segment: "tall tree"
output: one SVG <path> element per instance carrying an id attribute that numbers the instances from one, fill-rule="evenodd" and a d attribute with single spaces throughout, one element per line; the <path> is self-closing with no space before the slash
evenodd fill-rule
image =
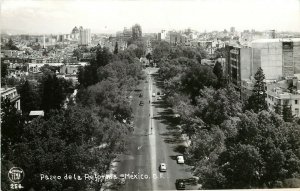
<path id="1" fill-rule="evenodd" d="M 3 78 L 8 74 L 7 67 L 8 69 L 8 64 L 2 63 L 1 64 L 1 78 Z"/>
<path id="2" fill-rule="evenodd" d="M 51 75 L 49 74 L 43 78 L 40 86 L 41 100 L 41 107 L 44 111 L 48 112 L 52 109 L 61 109 L 63 102 L 65 98 L 64 93 L 65 93 L 63 87 L 62 80 L 58 79 L 55 75 Z"/>
<path id="3" fill-rule="evenodd" d="M 153 51 L 153 58 L 155 62 L 160 62 L 165 56 L 165 58 L 168 57 L 168 56 L 170 52 L 171 47 L 169 43 L 164 41 L 162 41 L 155 44 L 154 42 Z"/>
<path id="4" fill-rule="evenodd" d="M 115 43 L 114 54 L 118 54 L 118 42 Z"/>
<path id="5" fill-rule="evenodd" d="M 215 65 L 213 69 L 214 74 L 217 76 L 218 84 L 217 86 L 220 87 L 222 87 L 226 84 L 224 83 L 225 81 L 223 77 L 223 70 L 222 65 L 218 60 L 215 64 Z"/>
<path id="6" fill-rule="evenodd" d="M 293 120 L 293 116 L 291 106 L 287 104 L 284 104 L 282 108 L 282 116 L 284 121 L 287 122 L 292 122 Z"/>
<path id="7" fill-rule="evenodd" d="M 200 95 L 202 95 L 197 98 L 196 112 L 197 114 L 205 123 L 210 124 L 220 125 L 223 121 L 228 120 L 232 117 L 236 117 L 237 115 L 241 113 L 242 109 L 241 102 L 237 99 L 238 95 L 236 91 L 235 91 L 233 87 L 228 87 L 223 89 L 219 89 L 215 91 L 211 88 L 205 88 L 202 90 L 200 90 Z"/>
<path id="8" fill-rule="evenodd" d="M 107 48 L 102 48 L 99 46 L 97 46 L 95 52 L 96 50 L 96 58 L 91 61 L 90 64 L 80 68 L 78 74 L 78 80 L 81 86 L 83 87 L 87 87 L 91 85 L 95 84 L 100 81 L 99 80 L 97 73 L 97 69 L 100 67 L 106 66 L 107 65 L 111 62 L 112 58 L 113 58 L 111 53 L 109 52 Z"/>
<path id="9" fill-rule="evenodd" d="M 263 110 L 268 110 L 268 106 L 266 100 L 267 95 L 266 93 L 266 89 L 265 76 L 261 67 L 259 67 L 255 75 L 255 82 L 254 87 L 252 91 L 252 95 L 248 98 L 245 108 L 245 109 L 250 110 L 252 109 L 256 113 Z"/>
<path id="10" fill-rule="evenodd" d="M 11 103 L 9 98 L 3 99 L 1 96 L 1 145 L 2 157 L 7 157 L 12 146 L 13 145 L 19 142 L 22 135 L 23 129 L 23 122 L 22 118 L 20 114 L 14 106 L 14 103 Z"/>
<path id="11" fill-rule="evenodd" d="M 282 107 L 280 103 L 276 103 L 274 106 L 275 113 L 279 114 L 277 115 L 282 115 Z"/>
<path id="12" fill-rule="evenodd" d="M 20 49 L 16 46 L 15 45 L 11 38 L 10 38 L 8 42 L 5 46 L 6 49 L 11 50 L 18 50 Z"/>
<path id="13" fill-rule="evenodd" d="M 192 66 L 188 68 L 182 77 L 182 83 L 183 91 L 190 95 L 193 101 L 194 104 L 195 102 L 195 97 L 199 96 L 200 94 L 200 90 L 204 88 L 206 86 L 211 86 L 215 87 L 217 80 L 215 75 L 210 67 L 197 64 L 192 64 Z"/>
<path id="14" fill-rule="evenodd" d="M 148 60 L 150 64 L 150 60 L 152 59 L 152 56 L 150 52 L 146 55 L 147 60 L 148 58 Z"/>
<path id="15" fill-rule="evenodd" d="M 227 184 L 226 182 L 227 188 L 233 189 L 240 188 L 238 189 L 245 188 L 252 188 L 259 185 L 259 174 L 262 170 L 263 166 L 263 160 L 261 154 L 259 153 L 259 149 L 252 145 L 237 144 L 232 147 L 229 147 L 227 151 L 221 154 L 221 159 L 227 162 L 223 166 L 223 171 L 226 178 Z"/>
<path id="16" fill-rule="evenodd" d="M 95 64 L 98 67 L 108 65 L 112 58 L 112 55 L 107 48 L 101 48 L 101 47 L 97 49 L 96 55 L 96 59 L 95 61 L 91 63 L 91 65 Z"/>
<path id="17" fill-rule="evenodd" d="M 26 80 L 24 84 L 22 85 L 21 86 L 20 91 L 20 95 L 21 107 L 23 114 L 30 114 L 28 113 L 32 110 L 37 110 L 39 107 L 38 99 L 39 97 L 37 94 L 37 92 L 34 92 L 30 83 Z"/>
<path id="18" fill-rule="evenodd" d="M 221 63 L 217 61 L 214 66 L 213 71 L 215 75 L 216 75 L 218 79 L 221 79 L 223 75 L 223 71 Z"/>

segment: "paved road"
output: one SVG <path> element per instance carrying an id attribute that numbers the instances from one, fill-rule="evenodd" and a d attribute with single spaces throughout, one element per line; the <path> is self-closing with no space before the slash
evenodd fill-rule
<path id="1" fill-rule="evenodd" d="M 117 174 L 126 174 L 126 183 L 121 188 L 121 190 L 133 191 L 136 190 L 175 190 L 175 180 L 179 178 L 187 178 L 192 177 L 188 166 L 177 164 L 175 159 L 183 147 L 184 143 L 180 138 L 178 131 L 168 122 L 169 113 L 169 109 L 164 107 L 163 101 L 157 100 L 157 96 L 152 98 L 151 94 L 154 92 L 157 93 L 162 91 L 157 87 L 154 76 L 158 69 L 152 68 L 145 71 L 150 74 L 147 79 L 149 83 L 144 83 L 140 85 L 141 92 L 135 92 L 134 94 L 132 103 L 135 117 L 135 129 L 130 141 L 129 148 L 125 155 L 121 156 L 121 160 L 118 165 Z M 168 172 L 160 173 L 158 169 L 160 163 L 166 163 Z M 139 106 L 140 101 L 144 101 L 144 106 Z M 137 97 L 140 93 L 144 94 L 142 98 Z M 131 179 L 129 175 L 133 175 Z M 150 99 L 151 104 L 148 103 Z"/>

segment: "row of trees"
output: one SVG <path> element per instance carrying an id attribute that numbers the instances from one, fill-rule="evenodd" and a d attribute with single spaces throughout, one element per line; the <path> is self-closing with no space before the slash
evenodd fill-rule
<path id="1" fill-rule="evenodd" d="M 1 49 L 6 50 L 19 50 L 19 49 L 14 43 L 12 40 L 13 39 L 9 39 L 9 41 L 3 46 L 1 46 Z"/>
<path id="2" fill-rule="evenodd" d="M 201 63 L 201 59 L 207 58 L 207 53 L 203 48 L 199 47 L 195 48 L 182 46 L 171 46 L 168 42 L 164 41 L 154 41 L 152 42 L 153 52 L 153 60 L 159 64 L 160 64 L 161 61 L 174 59 L 182 57 L 184 57 L 197 60 L 198 63 Z"/>
<path id="3" fill-rule="evenodd" d="M 213 68 L 202 65 L 195 58 L 185 55 L 179 58 L 171 58 L 170 51 L 166 51 L 164 56 L 160 61 L 159 77 L 164 83 L 164 88 L 168 97 L 166 101 L 172 106 L 174 111 L 180 115 L 180 122 L 184 133 L 190 137 L 191 144 L 186 150 L 187 162 L 194 166 L 194 174 L 200 178 L 200 183 L 207 189 L 262 188 L 289 187 L 299 187 L 300 169 L 300 126 L 292 120 L 288 121 L 276 113 L 269 111 L 266 102 L 266 86 L 262 69 L 260 67 L 255 76 L 256 83 L 255 83 L 252 95 L 244 102 L 240 99 L 240 95 L 227 81 L 223 75 L 222 65 L 217 62 Z"/>
<path id="4" fill-rule="evenodd" d="M 19 166 L 25 171 L 26 177 L 21 183 L 26 189 L 33 188 L 37 190 L 83 190 L 89 187 L 99 190 L 103 182 L 90 181 L 62 180 L 41 181 L 40 174 L 55 175 L 76 174 L 82 177 L 86 174 L 94 175 L 95 172 L 101 175 L 105 174 L 112 160 L 126 148 L 126 138 L 132 129 L 130 123 L 132 116 L 131 108 L 127 98 L 129 93 L 134 89 L 139 80 L 143 78 L 141 67 L 135 54 L 131 51 L 121 51 L 114 55 L 110 53 L 104 48 L 96 47 L 96 59 L 92 60 L 90 64 L 80 69 L 78 77 L 80 83 L 78 93 L 75 100 L 68 103 L 67 107 L 63 107 L 67 95 L 72 92 L 68 81 L 61 80 L 52 73 L 55 68 L 43 68 L 44 76 L 38 84 L 26 81 L 20 87 L 22 114 L 17 112 L 12 103 L 6 100 L 1 103 L 2 111 L 2 150 L 2 169 L 7 169 L 2 172 L 2 189 L 9 189 L 10 182 L 7 177 L 7 171 L 14 166 Z M 27 123 L 26 113 L 36 108 L 45 110 L 46 114 L 43 118 L 36 118 Z"/>

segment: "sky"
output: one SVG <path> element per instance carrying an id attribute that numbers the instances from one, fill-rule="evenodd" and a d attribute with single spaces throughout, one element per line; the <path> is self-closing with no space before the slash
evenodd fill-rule
<path id="1" fill-rule="evenodd" d="M 300 0 L 1 0 L 1 15 L 0 24 L 2 30 L 17 31 L 20 33 L 35 34 L 61 34 L 70 33 L 74 26 L 83 26 L 83 28 L 90 28 L 92 33 L 114 33 L 117 31 L 122 31 L 125 27 L 129 28 L 133 25 L 137 23 L 141 25 L 143 32 L 149 33 L 154 32 L 159 32 L 163 29 L 170 30 L 181 30 L 189 28 L 199 31 L 228 30 L 233 26 L 239 31 L 255 29 L 260 31 L 274 29 L 277 31 L 291 31 L 300 32 Z"/>

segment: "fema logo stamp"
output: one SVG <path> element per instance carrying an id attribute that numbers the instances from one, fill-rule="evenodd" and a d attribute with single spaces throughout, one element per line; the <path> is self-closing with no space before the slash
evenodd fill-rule
<path id="1" fill-rule="evenodd" d="M 24 170 L 18 167 L 14 167 L 10 169 L 8 173 L 8 176 L 11 182 L 15 183 L 19 183 L 24 179 L 25 175 L 24 171 L 22 171 Z"/>

